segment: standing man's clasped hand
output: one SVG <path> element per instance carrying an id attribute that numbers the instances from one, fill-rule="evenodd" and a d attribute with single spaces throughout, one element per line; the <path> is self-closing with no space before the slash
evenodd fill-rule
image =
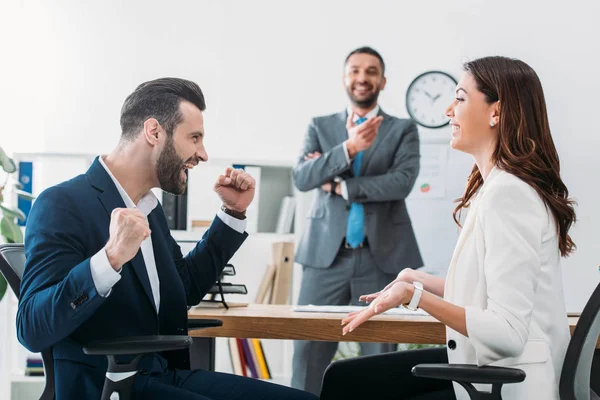
<path id="1" fill-rule="evenodd" d="M 346 127 L 349 138 L 346 142 L 346 147 L 348 152 L 348 156 L 352 159 L 360 152 L 370 148 L 376 137 L 380 126 L 383 120 L 383 116 L 377 116 L 368 119 L 364 122 L 358 125 L 354 122 L 355 114 L 353 110 L 348 116 Z M 322 156 L 322 155 L 319 151 L 309 153 L 304 156 L 304 161 L 316 159 Z M 331 192 L 331 183 L 322 184 L 321 189 L 327 192 Z M 334 192 L 338 195 L 341 195 L 341 187 L 337 186 Z"/>
<path id="2" fill-rule="evenodd" d="M 214 190 L 220 198 L 226 208 L 242 213 L 244 213 L 254 198 L 256 185 L 255 179 L 249 174 L 243 170 L 229 167 L 224 173 L 218 177 L 214 186 Z"/>
<path id="3" fill-rule="evenodd" d="M 368 119 L 364 122 L 362 124 L 356 125 L 354 121 L 355 112 L 351 112 L 348 116 L 346 127 L 349 139 L 346 142 L 349 158 L 355 158 L 356 154 L 369 148 L 373 143 L 377 135 L 380 126 L 383 120 L 383 116 L 378 116 Z"/>
<path id="4" fill-rule="evenodd" d="M 342 320 L 342 331 L 343 335 L 353 331 L 357 327 L 368 320 L 372 317 L 393 308 L 409 303 L 414 293 L 414 286 L 406 282 L 396 280 L 389 285 L 383 291 L 369 295 L 363 295 L 360 299 L 371 303 L 368 307 L 360 311 L 350 313 L 347 317 Z"/>

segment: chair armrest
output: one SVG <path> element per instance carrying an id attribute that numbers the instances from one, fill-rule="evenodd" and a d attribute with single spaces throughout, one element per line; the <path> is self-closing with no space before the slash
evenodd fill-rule
<path id="1" fill-rule="evenodd" d="M 151 335 L 149 336 L 137 336 L 90 342 L 83 349 L 84 353 L 91 355 L 114 355 L 141 354 L 182 349 L 191 347 L 192 341 L 192 337 L 181 335 Z M 217 319 L 190 319 L 188 322 L 188 330 L 192 330 L 222 326 L 222 321 Z"/>
<path id="2" fill-rule="evenodd" d="M 459 364 L 419 364 L 412 368 L 413 375 L 418 377 L 450 380 L 460 382 L 488 384 L 494 384 L 515 383 L 522 382 L 526 376 L 525 372 L 519 369 L 511 368 L 488 366 L 479 367 L 475 365 Z"/>
<path id="3" fill-rule="evenodd" d="M 207 328 L 215 327 L 219 327 L 223 325 L 222 321 L 218 319 L 188 319 L 188 330 L 193 330 Z"/>
<path id="4" fill-rule="evenodd" d="M 175 350 L 188 348 L 192 345 L 192 340 L 189 336 L 177 335 L 151 335 L 149 336 L 137 336 L 97 341 L 89 342 L 83 349 L 84 353 L 90 355 L 125 355 L 140 354 Z"/>

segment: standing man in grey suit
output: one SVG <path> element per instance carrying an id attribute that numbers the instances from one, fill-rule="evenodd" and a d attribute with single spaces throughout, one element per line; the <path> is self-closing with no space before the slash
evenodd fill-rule
<path id="1" fill-rule="evenodd" d="M 319 190 L 297 251 L 296 261 L 303 265 L 303 276 L 298 303 L 322 305 L 358 305 L 359 295 L 380 290 L 404 268 L 420 268 L 423 264 L 405 202 L 414 184 L 419 171 L 419 141 L 417 128 L 414 121 L 396 118 L 383 112 L 377 102 L 379 93 L 386 85 L 384 61 L 378 52 L 369 47 L 362 47 L 351 52 L 346 59 L 344 84 L 351 103 L 348 109 L 340 113 L 314 118 L 309 126 L 300 158 L 293 172 L 295 184 L 300 191 Z M 320 394 L 322 375 L 337 350 L 337 342 L 296 341 L 294 347 L 292 386 Z M 361 355 L 395 351 L 395 344 L 361 343 Z"/>

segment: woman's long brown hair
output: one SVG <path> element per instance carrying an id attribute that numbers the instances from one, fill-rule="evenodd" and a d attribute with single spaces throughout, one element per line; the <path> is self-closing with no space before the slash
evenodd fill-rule
<path id="1" fill-rule="evenodd" d="M 541 82 L 534 70 L 522 61 L 497 56 L 478 59 L 464 64 L 464 69 L 474 77 L 478 88 L 485 96 L 489 105 L 499 100 L 500 112 L 498 131 L 498 139 L 492 160 L 496 166 L 516 176 L 534 188 L 551 212 L 557 225 L 560 252 L 562 256 L 567 256 L 577 248 L 567 232 L 576 220 L 573 200 L 569 198 L 569 193 L 560 176 L 560 161 L 551 134 Z M 462 209 L 468 207 L 471 198 L 483 184 L 483 179 L 476 164 L 469 177 L 465 191 L 453 213 L 454 220 L 460 225 L 459 216 Z"/>

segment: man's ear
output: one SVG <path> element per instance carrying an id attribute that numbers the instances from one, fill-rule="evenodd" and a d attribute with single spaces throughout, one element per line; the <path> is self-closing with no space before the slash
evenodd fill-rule
<path id="1" fill-rule="evenodd" d="M 158 139 L 159 135 L 160 127 L 160 123 L 154 118 L 149 118 L 144 122 L 143 131 L 144 138 L 146 142 L 153 146 L 158 145 L 159 141 Z"/>
<path id="2" fill-rule="evenodd" d="M 380 90 L 384 90 L 385 86 L 386 86 L 387 80 L 385 76 L 384 76 L 382 80 L 382 82 L 380 86 Z"/>

